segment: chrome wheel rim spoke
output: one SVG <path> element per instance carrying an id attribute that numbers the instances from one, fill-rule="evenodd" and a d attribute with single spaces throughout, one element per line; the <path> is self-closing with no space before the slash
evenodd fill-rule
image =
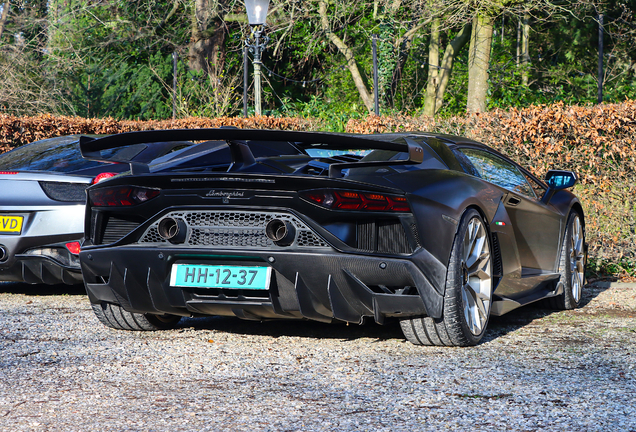
<path id="1" fill-rule="evenodd" d="M 572 223 L 571 234 L 569 241 L 570 275 L 570 287 L 572 296 L 577 303 L 581 300 L 584 277 L 584 239 L 582 227 L 579 217 L 575 216 Z"/>
<path id="2" fill-rule="evenodd" d="M 464 247 L 462 265 L 462 297 L 465 321 L 472 334 L 477 335 L 481 334 L 488 320 L 491 305 L 492 289 L 492 272 L 490 248 L 485 227 L 478 218 L 473 218 L 468 224 L 463 243 Z"/>

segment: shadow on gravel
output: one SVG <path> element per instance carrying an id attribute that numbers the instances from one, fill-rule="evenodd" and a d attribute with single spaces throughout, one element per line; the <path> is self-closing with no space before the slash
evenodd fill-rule
<path id="1" fill-rule="evenodd" d="M 20 294 L 36 296 L 68 295 L 86 295 L 85 287 L 81 284 L 73 285 L 63 285 L 65 284 L 53 285 L 37 284 L 33 285 L 29 284 L 14 282 L 0 282 L 0 293 L 15 294 Z"/>
<path id="2" fill-rule="evenodd" d="M 330 339 L 353 340 L 364 338 L 371 338 L 378 342 L 386 340 L 405 340 L 397 320 L 393 319 L 389 320 L 382 326 L 375 323 L 372 319 L 361 325 L 337 323 L 329 324 L 311 321 L 291 320 L 273 320 L 260 322 L 243 320 L 231 317 L 212 317 L 204 318 L 183 319 L 179 327 L 200 330 L 213 330 L 220 331 L 230 334 L 268 336 L 276 338 L 281 336 L 292 337 L 301 337 L 319 339 Z M 492 316 L 482 343 L 490 341 L 515 331 L 535 321 L 560 311 L 550 310 L 539 303 L 519 308 L 501 317 Z M 584 307 L 597 296 L 608 288 L 607 286 L 591 286 L 587 285 L 585 291 L 581 308 Z"/>
<path id="3" fill-rule="evenodd" d="M 543 301 L 516 309 L 503 316 L 491 316 L 489 322 L 487 332 L 482 341 L 483 342 L 491 341 L 499 337 L 515 331 L 537 320 L 561 311 L 550 309 Z M 601 283 L 595 282 L 585 286 L 582 300 L 580 308 L 584 308 L 595 298 L 610 287 L 609 283 Z"/>
<path id="4" fill-rule="evenodd" d="M 378 342 L 395 339 L 405 340 L 397 319 L 388 319 L 383 326 L 376 324 L 371 318 L 363 325 L 347 325 L 341 322 L 330 324 L 311 321 L 295 320 L 272 320 L 260 322 L 243 320 L 231 317 L 208 317 L 206 318 L 188 318 L 181 321 L 179 328 L 191 328 L 197 330 L 215 330 L 233 334 L 270 336 L 275 338 L 283 336 L 322 339 L 328 338 L 346 340 L 354 340 L 362 338 L 371 338 Z M 491 316 L 484 342 L 491 341 L 519 329 L 537 320 L 558 312 L 544 307 L 539 303 L 519 308 L 501 317 Z M 11 282 L 0 282 L 0 293 L 21 294 L 32 296 L 85 295 L 84 285 L 33 285 Z M 586 286 L 582 308 L 608 288 L 610 284 L 596 283 Z"/>
<path id="5" fill-rule="evenodd" d="M 180 327 L 198 330 L 216 330 L 231 334 L 238 334 L 277 337 L 299 337 L 319 339 L 330 339 L 353 340 L 364 338 L 372 338 L 379 342 L 394 339 L 404 339 L 397 320 L 387 320 L 386 324 L 382 326 L 370 320 L 363 325 L 345 324 L 340 322 L 331 324 L 312 321 L 296 320 L 272 320 L 260 322 L 243 320 L 231 317 L 212 317 L 208 318 L 200 318 L 186 319 L 181 322 Z"/>

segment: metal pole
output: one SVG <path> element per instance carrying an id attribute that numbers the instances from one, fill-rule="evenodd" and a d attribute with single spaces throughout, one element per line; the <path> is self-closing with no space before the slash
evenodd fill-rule
<path id="1" fill-rule="evenodd" d="M 255 108 L 255 115 L 259 117 L 262 113 L 261 108 L 261 57 L 262 47 L 260 41 L 261 34 L 260 29 L 255 31 L 255 39 L 254 62 L 254 82 L 255 102 L 254 100 Z"/>
<path id="2" fill-rule="evenodd" d="M 516 56 L 516 65 L 518 68 L 520 64 L 521 52 L 521 19 L 519 19 L 517 25 L 517 35 Z"/>
<path id="3" fill-rule="evenodd" d="M 173 104 L 172 119 L 176 119 L 176 101 L 177 95 L 176 97 L 177 89 L 177 68 L 178 54 L 175 50 L 172 55 L 173 59 L 173 89 L 172 100 Z"/>
<path id="4" fill-rule="evenodd" d="M 380 116 L 379 103 L 379 80 L 378 71 L 377 48 L 377 41 L 378 35 L 374 34 L 372 38 L 373 58 L 373 69 L 374 91 L 374 111 L 376 116 Z"/>
<path id="5" fill-rule="evenodd" d="M 253 62 L 254 66 L 254 101 L 255 115 L 258 116 L 262 115 L 261 104 L 261 68 L 262 66 L 261 55 L 269 41 L 269 36 L 262 36 L 262 25 L 252 27 L 251 37 L 246 40 L 246 46 L 254 56 Z M 247 82 L 247 72 L 244 70 L 245 77 L 244 78 L 245 82 Z M 244 93 L 244 104 L 247 105 L 246 96 Z M 247 89 L 247 83 L 243 88 Z M 247 64 L 247 60 L 245 60 L 245 64 Z M 245 108 L 243 112 L 247 112 Z"/>
<path id="6" fill-rule="evenodd" d="M 603 71 L 603 33 L 604 35 L 603 26 L 603 14 L 599 14 L 598 23 L 599 23 L 598 32 L 598 44 L 599 49 L 598 58 L 598 94 L 597 101 L 600 105 L 603 101 L 603 80 L 604 76 Z"/>
<path id="7" fill-rule="evenodd" d="M 243 58 L 244 64 L 244 72 L 243 101 L 243 115 L 246 119 L 247 115 L 247 109 L 248 97 L 248 74 L 249 76 L 248 69 L 248 46 L 244 46 L 244 54 Z"/>

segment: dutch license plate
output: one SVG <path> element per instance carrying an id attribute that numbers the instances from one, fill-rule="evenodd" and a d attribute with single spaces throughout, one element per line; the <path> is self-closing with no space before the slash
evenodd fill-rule
<path id="1" fill-rule="evenodd" d="M 239 289 L 268 290 L 270 281 L 271 271 L 270 267 L 245 266 L 223 265 L 202 265 L 180 264 L 173 264 L 171 271 L 170 285 L 176 287 L 218 288 L 227 289 Z"/>
<path id="2" fill-rule="evenodd" d="M 0 233 L 20 234 L 21 232 L 23 221 L 23 216 L 4 216 L 0 215 Z"/>

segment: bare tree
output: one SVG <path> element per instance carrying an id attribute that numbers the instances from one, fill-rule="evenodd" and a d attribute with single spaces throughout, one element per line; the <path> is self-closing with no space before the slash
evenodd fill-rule
<path id="1" fill-rule="evenodd" d="M 490 59 L 494 20 L 493 16 L 487 13 L 482 12 L 478 12 L 474 18 L 473 21 L 469 52 L 468 69 L 469 80 L 467 94 L 467 112 L 482 112 L 486 111 L 486 99 L 488 88 L 488 71 Z"/>
<path id="2" fill-rule="evenodd" d="M 347 67 L 363 102 L 369 112 L 372 112 L 374 108 L 374 102 L 371 94 L 365 84 L 359 69 L 352 49 L 347 45 L 343 39 L 336 35 L 336 33 L 332 30 L 327 13 L 327 4 L 325 0 L 319 0 L 319 12 L 322 28 L 330 41 L 335 45 L 345 58 Z"/>
<path id="3" fill-rule="evenodd" d="M 542 15 L 538 18 L 544 21 L 555 20 L 565 15 L 576 17 L 575 10 L 595 2 L 597 0 L 574 0 L 567 2 L 558 2 L 550 0 L 473 0 L 468 2 L 473 10 L 474 15 L 469 52 L 469 80 L 467 96 L 467 112 L 472 113 L 485 111 L 488 88 L 489 67 L 494 23 L 498 16 L 505 12 L 517 17 L 521 22 L 520 26 L 521 52 L 521 62 L 524 69 L 522 76 L 523 85 L 527 85 L 529 81 L 528 68 L 530 59 L 529 50 L 529 23 L 534 11 Z"/>
<path id="4" fill-rule="evenodd" d="M 225 0 L 194 0 L 191 31 L 191 39 L 189 44 L 188 61 L 190 69 L 207 72 L 217 76 L 223 69 L 225 61 L 225 41 L 227 34 L 227 30 L 226 25 L 223 19 L 227 9 L 227 4 Z"/>
<path id="5" fill-rule="evenodd" d="M 3 35 L 8 16 L 9 11 L 11 6 L 10 1 L 11 0 L 6 0 L 3 5 L 2 8 L 2 14 L 0 18 L 0 40 L 2 39 L 2 35 Z"/>
<path id="6" fill-rule="evenodd" d="M 524 86 L 528 86 L 529 80 L 529 72 L 528 70 L 530 62 L 529 44 L 530 28 L 530 14 L 527 12 L 525 12 L 520 22 L 521 23 L 520 28 L 521 32 L 520 36 L 521 42 L 521 67 L 522 83 Z"/>
<path id="7" fill-rule="evenodd" d="M 414 39 L 418 36 L 422 34 L 426 26 L 434 20 L 437 15 L 431 12 L 435 10 L 436 4 L 436 0 L 428 0 L 425 9 L 417 10 L 421 6 L 419 3 L 413 4 L 409 4 L 407 9 L 415 13 L 418 18 L 402 24 L 404 33 L 400 34 L 399 30 L 391 42 L 396 59 L 391 74 L 390 88 L 386 98 L 391 106 L 401 80 L 402 80 L 403 72 L 409 58 Z M 393 17 L 404 4 L 400 1 L 394 1 L 390 3 L 389 16 L 385 21 L 394 22 Z M 381 23 L 381 27 L 385 27 L 387 23 Z M 374 4 L 378 4 L 377 0 Z"/>
<path id="8" fill-rule="evenodd" d="M 376 28 L 366 30 L 370 40 L 370 33 L 381 28 L 390 27 L 390 31 L 385 31 L 381 36 L 387 39 L 386 43 L 392 47 L 394 60 L 387 62 L 393 66 L 389 73 L 389 90 L 388 99 L 391 100 L 403 75 L 403 70 L 407 62 L 414 38 L 425 33 L 427 26 L 437 17 L 445 16 L 444 29 L 456 24 L 458 13 L 460 14 L 465 5 L 463 0 L 376 0 L 372 3 L 355 3 L 344 1 L 336 1 L 328 4 L 326 0 L 318 0 L 318 11 L 321 22 L 321 27 L 328 40 L 334 45 L 345 58 L 347 67 L 361 99 L 370 113 L 373 109 L 374 103 L 371 93 L 357 64 L 354 51 L 346 42 L 347 35 L 346 31 L 357 17 L 368 15 L 371 7 Z M 336 27 L 341 31 L 342 35 L 337 34 Z M 391 55 L 384 52 L 384 56 Z"/>
<path id="9" fill-rule="evenodd" d="M 428 77 L 424 109 L 424 114 L 430 116 L 434 116 L 436 110 L 437 92 L 439 85 L 439 77 L 441 74 L 441 67 L 439 63 L 439 59 L 440 51 L 439 47 L 440 43 L 440 18 L 436 17 L 431 24 L 431 31 L 429 44 L 428 69 Z"/>
<path id="10" fill-rule="evenodd" d="M 457 35 L 450 41 L 445 49 L 443 58 L 439 67 L 434 67 L 433 60 L 439 60 L 439 54 L 429 54 L 429 75 L 423 115 L 434 116 L 442 106 L 444 97 L 451 75 L 454 63 L 457 56 L 470 39 L 472 27 L 472 23 L 465 24 Z M 439 43 L 433 44 L 433 50 L 439 49 Z"/>

